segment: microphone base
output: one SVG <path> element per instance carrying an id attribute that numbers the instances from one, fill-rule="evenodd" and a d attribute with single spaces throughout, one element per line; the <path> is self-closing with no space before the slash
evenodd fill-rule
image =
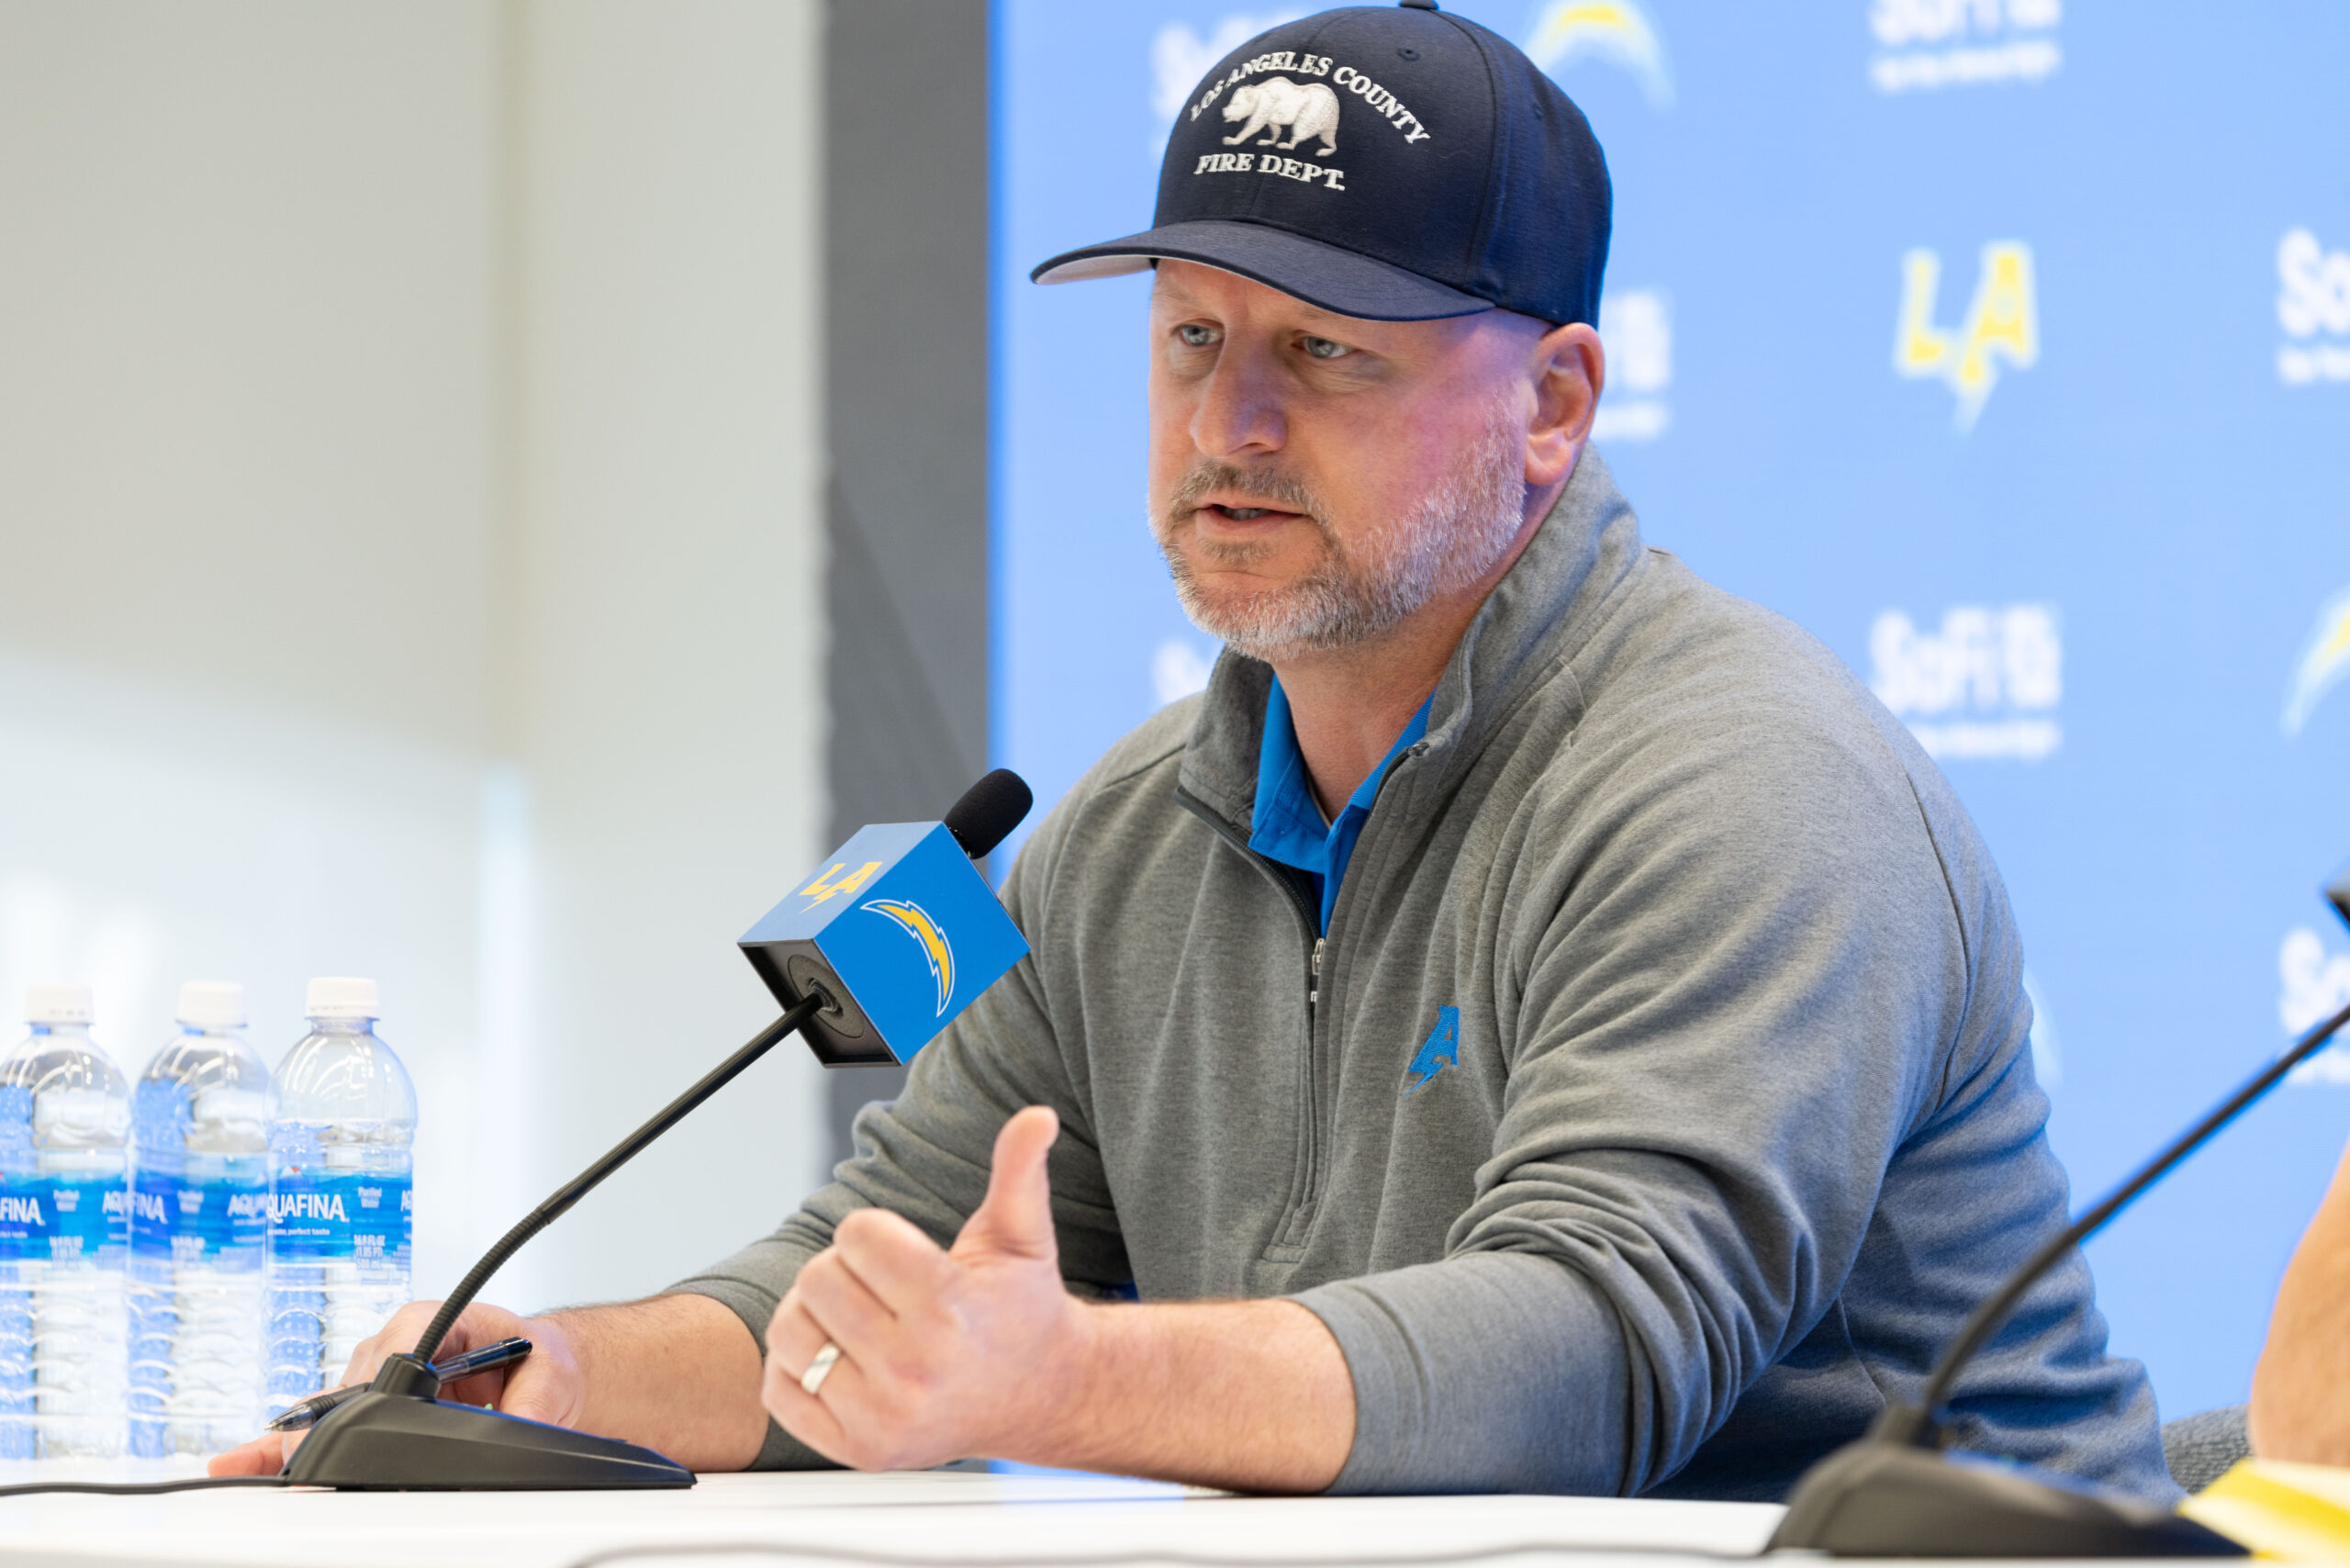
<path id="1" fill-rule="evenodd" d="M 362 1491 L 507 1491 L 682 1488 L 695 1485 L 695 1474 L 649 1449 L 466 1406 L 370 1390 L 335 1409 L 309 1431 L 283 1473 L 289 1484 Z"/>
<path id="2" fill-rule="evenodd" d="M 1807 1473 L 1789 1498 L 1788 1510 L 1765 1550 L 1806 1550 L 1852 1557 L 2028 1558 L 2104 1557 L 2244 1557 L 2246 1548 L 2176 1513 L 2026 1466 L 1865 1439 L 1835 1451 Z"/>

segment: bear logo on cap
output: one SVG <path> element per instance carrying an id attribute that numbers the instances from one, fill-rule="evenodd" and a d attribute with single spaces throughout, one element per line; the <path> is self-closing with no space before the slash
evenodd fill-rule
<path id="1" fill-rule="evenodd" d="M 1292 131 L 1289 141 L 1278 143 L 1281 151 L 1293 150 L 1307 138 L 1319 138 L 1321 145 L 1312 155 L 1324 157 L 1337 151 L 1336 132 L 1339 117 L 1338 99 L 1330 87 L 1315 82 L 1300 85 L 1281 75 L 1237 88 L 1222 111 L 1225 121 L 1248 120 L 1238 132 L 1222 139 L 1225 145 L 1237 145 L 1270 127 L 1271 132 L 1256 145 L 1275 145 L 1283 128 Z"/>

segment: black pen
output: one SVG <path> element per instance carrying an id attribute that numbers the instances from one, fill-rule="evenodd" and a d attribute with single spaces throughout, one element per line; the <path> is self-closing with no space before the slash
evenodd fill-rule
<path id="1" fill-rule="evenodd" d="M 530 1355 L 533 1345 L 528 1338 L 516 1336 L 435 1363 L 434 1370 L 442 1384 L 517 1363 Z M 308 1428 L 345 1402 L 366 1391 L 367 1384 L 357 1384 L 314 1395 L 292 1406 L 266 1423 L 266 1430 L 289 1431 Z"/>

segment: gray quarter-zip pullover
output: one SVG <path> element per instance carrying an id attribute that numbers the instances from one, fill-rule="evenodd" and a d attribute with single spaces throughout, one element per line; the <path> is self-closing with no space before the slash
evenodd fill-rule
<path id="1" fill-rule="evenodd" d="M 2067 1182 L 2043 1135 L 2048 1104 L 2032 1074 L 2018 934 L 1996 868 L 1946 782 L 1899 724 L 1812 638 L 1648 549 L 1602 461 L 1587 451 L 1557 506 L 1464 635 L 1433 698 L 1426 736 L 1393 763 L 1365 823 L 1319 949 L 1301 876 L 1247 849 L 1270 669 L 1227 653 L 1203 696 L 1167 708 L 1120 742 L 1052 812 L 1014 865 L 1006 902 L 1035 950 L 918 1057 L 903 1096 L 859 1116 L 857 1156 L 775 1233 L 680 1286 L 728 1304 L 759 1338 L 796 1271 L 855 1206 L 888 1205 L 946 1244 L 984 1194 L 994 1133 L 1019 1106 L 1051 1104 L 1065 1128 L 1049 1161 L 1063 1272 L 1075 1290 L 1157 1300 L 1292 1295 L 1328 1325 L 1350 1368 L 1359 1417 L 1338 1491 L 1518 1490 L 1771 1499 L 1894 1399 L 1909 1399 L 1964 1315 L 2066 1218 Z M 2155 1497 L 2169 1496 L 2150 1386 L 2137 1363 L 2109 1358 L 2087 1264 L 2076 1254 L 2045 1278 L 1962 1381 L 1953 1407 L 1961 1441 Z M 817 1462 L 773 1428 L 761 1463 Z"/>

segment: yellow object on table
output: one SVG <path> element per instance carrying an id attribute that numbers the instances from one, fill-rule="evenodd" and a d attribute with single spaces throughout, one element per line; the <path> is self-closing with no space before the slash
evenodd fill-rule
<path id="1" fill-rule="evenodd" d="M 2182 1514 L 2247 1546 L 2259 1557 L 2281 1562 L 2350 1562 L 2350 1469 L 2247 1458 L 2233 1466 L 2209 1487 L 2187 1500 L 2179 1509 Z"/>

